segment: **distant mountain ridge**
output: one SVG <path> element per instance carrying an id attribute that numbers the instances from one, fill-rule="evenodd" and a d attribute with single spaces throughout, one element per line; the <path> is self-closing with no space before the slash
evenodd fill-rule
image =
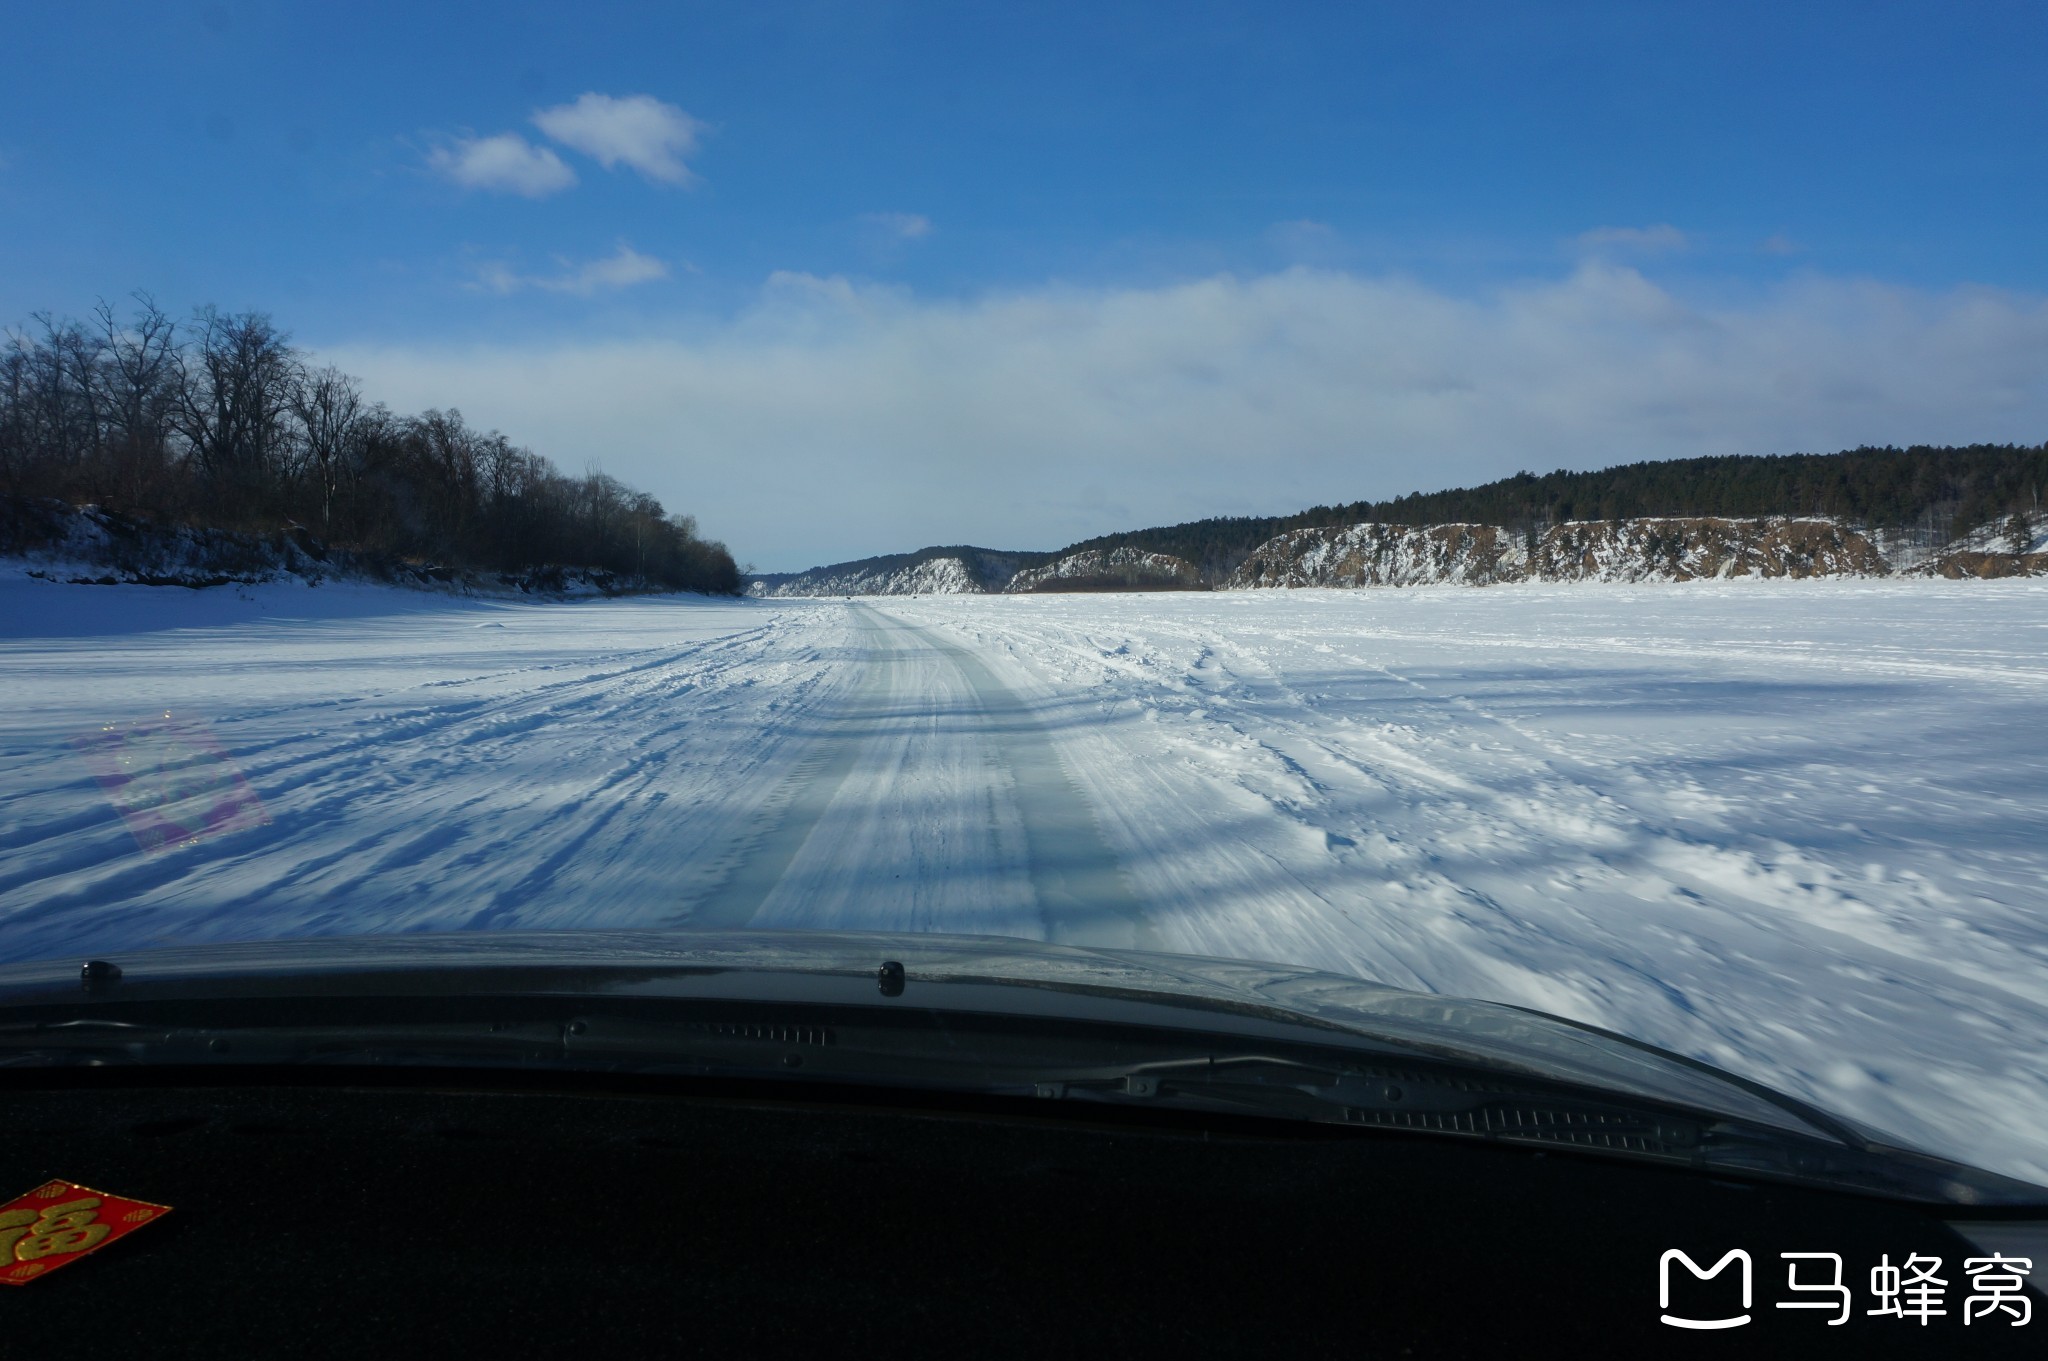
<path id="1" fill-rule="evenodd" d="M 1058 555 L 1048 552 L 1008 551 L 958 545 L 931 547 L 909 553 L 885 555 L 813 568 L 801 573 L 755 574 L 746 578 L 746 593 L 758 596 L 903 595 L 1000 591 L 1018 572 L 1048 562 Z"/>
<path id="2" fill-rule="evenodd" d="M 2036 445 L 1866 446 L 1831 454 L 1739 455 L 1627 464 L 1589 472 L 1522 473 L 1479 486 L 1310 509 L 1285 517 L 1222 517 L 1101 536 L 1071 545 L 1063 553 L 1126 547 L 1178 556 L 1196 564 L 1207 583 L 1221 586 L 1253 551 L 1284 532 L 1372 523 L 1415 527 L 1481 523 L 1528 535 L 1565 523 L 1677 517 L 1747 519 L 1786 517 L 1822 518 L 1887 533 L 1914 532 L 1927 546 L 1941 546 L 2015 514 L 2039 517 L 2048 491 L 2048 443 Z"/>
<path id="3" fill-rule="evenodd" d="M 1521 473 L 1483 486 L 1308 510 L 1288 517 L 1224 517 L 1103 536 L 1053 552 L 1002 552 L 961 545 L 748 579 L 750 593 L 769 595 L 977 593 L 1062 590 L 1227 589 L 1282 585 L 1382 585 L 1588 579 L 1678 580 L 1721 575 L 1919 574 L 1989 576 L 2048 572 L 2038 541 L 2048 480 L 2048 445 L 1863 447 L 1830 455 L 1737 456 L 1629 464 L 1594 472 Z"/>

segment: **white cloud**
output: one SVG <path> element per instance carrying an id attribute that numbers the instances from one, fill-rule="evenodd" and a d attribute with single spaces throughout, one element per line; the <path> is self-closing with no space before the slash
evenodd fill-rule
<path id="1" fill-rule="evenodd" d="M 1799 253 L 1803 248 L 1795 241 L 1783 232 L 1778 232 L 1764 239 L 1757 248 L 1760 253 L 1778 256 L 1788 256 Z"/>
<path id="2" fill-rule="evenodd" d="M 476 268 L 476 286 L 492 293 L 509 294 L 531 288 L 586 297 L 603 290 L 624 288 L 669 277 L 671 267 L 664 261 L 638 252 L 622 241 L 611 256 L 578 264 L 561 257 L 555 258 L 561 272 L 551 275 L 524 275 L 501 262 L 489 262 Z"/>
<path id="3" fill-rule="evenodd" d="M 509 132 L 482 138 L 465 137 L 429 150 L 426 160 L 429 167 L 456 183 L 469 188 L 515 193 L 530 198 L 538 198 L 573 186 L 578 180 L 573 170 L 550 149 L 531 145 L 521 135 Z"/>
<path id="4" fill-rule="evenodd" d="M 572 103 L 536 111 L 531 120 L 550 138 L 596 159 L 608 170 L 623 162 L 651 181 L 684 186 L 696 179 L 682 159 L 693 154 L 706 125 L 676 107 L 643 94 L 617 98 L 589 91 Z"/>
<path id="5" fill-rule="evenodd" d="M 1604 226 L 1583 233 L 1576 239 L 1580 249 L 1592 253 L 1625 252 L 1647 255 L 1658 255 L 1686 250 L 1690 243 L 1686 233 L 1667 223 L 1642 228 Z"/>
<path id="6" fill-rule="evenodd" d="M 1478 297 L 1449 295 L 1406 280 L 1300 268 L 1253 278 L 1221 276 L 1154 288 L 1037 287 L 965 301 L 936 301 L 839 279 L 783 273 L 739 316 L 678 318 L 665 339 L 344 350 L 331 354 L 399 409 L 452 405 L 575 468 L 590 458 L 688 512 L 764 568 L 787 568 L 940 542 L 1052 548 L 1095 533 L 1219 514 L 1264 513 L 1478 482 L 1514 472 L 1708 454 L 1825 451 L 1867 443 L 2038 441 L 2048 432 L 2048 298 L 1978 289 L 1937 292 L 1805 275 L 1735 304 L 1679 296 L 1631 269 L 1597 261 Z"/>
<path id="7" fill-rule="evenodd" d="M 891 239 L 898 241 L 911 241 L 921 239 L 929 235 L 932 229 L 932 223 L 928 217 L 921 214 L 901 212 L 876 212 L 862 215 L 860 221 Z"/>

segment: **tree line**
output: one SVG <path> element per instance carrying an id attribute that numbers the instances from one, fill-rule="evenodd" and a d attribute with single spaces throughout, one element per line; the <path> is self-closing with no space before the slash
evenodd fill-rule
<path id="1" fill-rule="evenodd" d="M 1973 530 L 2018 516 L 2031 522 L 2042 516 L 2042 495 L 2048 491 L 2048 443 L 2037 445 L 1866 447 L 1830 454 L 1710 457 L 1630 464 L 1589 472 L 1522 473 L 1480 486 L 1309 509 L 1286 517 L 1227 517 L 1103 536 L 1070 546 L 1064 553 L 1127 546 L 1180 556 L 1196 564 L 1208 581 L 1221 580 L 1265 540 L 1292 530 L 1374 522 L 1414 526 L 1478 522 L 1535 535 L 1566 521 L 1673 516 L 1697 517 L 1825 516 L 1863 527 L 1914 532 L 1930 547 L 1939 547 Z"/>
<path id="2" fill-rule="evenodd" d="M 0 493 L 90 503 L 194 526 L 264 532 L 297 525 L 334 546 L 377 556 L 518 574 L 556 566 L 599 568 L 652 588 L 736 593 L 741 576 L 725 545 L 699 537 L 693 517 L 667 512 L 657 499 L 596 471 L 577 478 L 497 432 L 475 429 L 455 409 L 400 415 L 367 398 L 359 379 L 309 358 L 261 312 L 230 314 L 205 306 L 179 322 L 141 293 L 128 317 L 103 302 L 84 323 L 39 312 L 0 343 Z"/>

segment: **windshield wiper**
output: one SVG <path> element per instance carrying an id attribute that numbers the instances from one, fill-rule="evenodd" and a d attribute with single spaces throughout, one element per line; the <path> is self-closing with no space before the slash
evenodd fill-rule
<path id="1" fill-rule="evenodd" d="M 1240 1037 L 1119 1026 L 1029 1025 L 1009 1016 L 820 1008 L 761 1020 L 761 1008 L 676 1005 L 619 1011 L 523 997 L 465 1017 L 372 1019 L 336 1024 L 262 1024 L 232 1008 L 213 1018 L 203 1006 L 0 1023 L 0 1068 L 263 1066 L 276 1069 L 422 1067 L 614 1074 L 676 1079 L 722 1078 L 1058 1101 L 1199 1115 L 1245 1116 L 1571 1151 L 1946 1205 L 2042 1205 L 2048 1200 L 2042 1188 L 1853 1136 L 1810 1136 L 1709 1112 L 1463 1064 L 1411 1061 L 1330 1044 L 1308 1031 L 1299 1044 L 1246 1047 Z"/>
<path id="2" fill-rule="evenodd" d="M 1320 1065 L 1267 1055 L 1241 1054 L 1066 1073 L 1036 1084 L 1038 1096 L 1112 1102 L 1149 1102 L 1285 1116 L 1291 1118 L 1620 1156 L 1724 1174 L 1772 1179 L 1909 1200 L 1951 1204 L 2048 1206 L 2048 1190 L 1915 1152 L 1851 1137 L 1841 1140 L 1813 1138 L 1706 1112 L 1656 1106 L 1608 1094 L 1552 1090 L 1470 1073 Z"/>

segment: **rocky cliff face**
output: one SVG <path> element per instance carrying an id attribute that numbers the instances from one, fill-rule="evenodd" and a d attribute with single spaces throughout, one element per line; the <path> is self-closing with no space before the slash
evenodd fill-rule
<path id="1" fill-rule="evenodd" d="M 1537 541 L 1526 576 L 1545 581 L 1671 581 L 1744 576 L 1801 578 L 1820 575 L 1885 575 L 1891 567 L 1865 535 L 1826 519 L 1776 519 L 1664 518 L 1570 523 L 1554 527 Z"/>
<path id="2" fill-rule="evenodd" d="M 1011 593 L 1069 591 L 1203 589 L 1199 570 L 1184 558 L 1125 547 L 1111 550 L 1090 550 L 1060 558 L 1047 564 L 1017 572 L 1004 589 Z"/>
<path id="3" fill-rule="evenodd" d="M 1252 553 L 1226 583 L 1226 588 L 1329 586 L 1392 586 L 1449 583 L 1480 585 L 1524 578 L 1527 560 L 1523 539 L 1493 526 L 1461 524 L 1420 527 L 1362 524 L 1349 527 L 1295 530 L 1268 541 Z"/>
<path id="4" fill-rule="evenodd" d="M 824 569 L 798 574 L 785 579 L 756 579 L 747 587 L 750 595 L 769 597 L 798 597 L 844 595 L 903 595 L 983 593 L 986 589 L 964 560 L 956 557 L 939 557 L 899 567 L 877 568 Z"/>
<path id="5" fill-rule="evenodd" d="M 1938 545 L 1927 531 L 1857 529 L 1826 518 L 1649 517 L 1559 524 L 1537 535 L 1479 523 L 1406 526 L 1371 523 L 1288 532 L 1259 545 L 1223 583 L 1205 579 L 1195 564 L 1181 557 L 1125 547 L 1059 556 L 943 547 L 750 580 L 749 594 L 764 596 L 975 594 L 1225 588 L 1346 587 L 1589 581 L 1652 582 L 1704 579 L 1916 575 L 1971 578 L 2048 574 L 2048 517 L 2012 518 Z"/>
<path id="6" fill-rule="evenodd" d="M 1021 569 L 1038 566 L 1050 559 L 1050 554 L 983 549 L 970 546 L 932 547 L 913 553 L 880 556 L 818 567 L 799 573 L 757 574 L 747 579 L 747 594 L 763 597 L 799 597 L 845 595 L 977 594 L 1001 591 Z"/>
<path id="7" fill-rule="evenodd" d="M 1941 576 L 1951 579 L 1977 578 L 1988 579 L 2017 576 L 2048 576 L 2048 552 L 2021 553 L 1971 550 L 1965 549 L 1944 554 L 1920 574 Z"/>
<path id="8" fill-rule="evenodd" d="M 1932 552 L 1914 542 L 1909 531 L 1894 535 L 1895 543 L 1882 543 L 1889 559 L 1915 574 L 1940 576 L 1952 579 L 2048 575 L 2048 516 L 2023 517 L 2015 515 L 2001 522 L 1983 526 L 1957 541 Z"/>
<path id="9" fill-rule="evenodd" d="M 1921 575 L 1981 577 L 2048 574 L 2048 547 L 2030 526 L 1996 526 L 1938 550 L 1915 550 L 1902 538 L 1888 543 L 1828 519 L 1672 517 L 1562 523 L 1536 536 L 1483 525 L 1402 526 L 1373 524 L 1296 531 L 1276 537 L 1257 548 L 1226 583 L 1227 588 L 1395 586 L 1433 584 L 1489 584 L 1524 580 L 1638 582 L 1691 580 L 1704 578 Z"/>
<path id="10" fill-rule="evenodd" d="M 780 576 L 758 576 L 749 583 L 749 594 L 766 597 L 1012 593 L 1107 590 L 1200 589 L 1203 585 L 1195 565 L 1173 556 L 1122 548 L 1108 551 L 1093 550 L 1045 562 L 1044 555 L 1022 555 L 973 550 L 964 554 L 923 554 L 865 560 Z"/>

